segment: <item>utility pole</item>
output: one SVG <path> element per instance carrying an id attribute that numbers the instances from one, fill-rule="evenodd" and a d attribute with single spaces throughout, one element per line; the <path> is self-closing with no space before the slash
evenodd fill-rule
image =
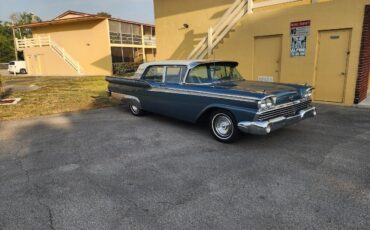
<path id="1" fill-rule="evenodd" d="M 15 27 L 14 21 L 14 17 L 11 18 L 12 22 L 12 29 L 13 37 L 14 45 L 14 49 L 16 61 L 18 61 L 17 48 L 16 43 L 16 39 L 14 25 Z"/>

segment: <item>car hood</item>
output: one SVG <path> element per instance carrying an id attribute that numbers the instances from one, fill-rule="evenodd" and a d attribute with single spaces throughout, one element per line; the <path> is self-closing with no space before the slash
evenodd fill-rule
<path id="1" fill-rule="evenodd" d="M 297 92 L 297 88 L 292 85 L 283 84 L 277 83 L 262 82 L 254 81 L 235 81 L 231 82 L 223 82 L 215 84 L 216 87 L 228 88 L 240 91 L 245 91 L 253 93 L 264 94 L 278 94 L 281 92 Z"/>

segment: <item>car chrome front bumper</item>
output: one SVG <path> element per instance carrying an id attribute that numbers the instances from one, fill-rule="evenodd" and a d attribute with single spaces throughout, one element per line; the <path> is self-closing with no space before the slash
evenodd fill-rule
<path id="1" fill-rule="evenodd" d="M 293 124 L 305 119 L 316 116 L 316 107 L 312 107 L 302 110 L 299 111 L 298 115 L 293 116 L 289 117 L 285 117 L 283 116 L 271 119 L 267 121 L 250 121 L 252 122 L 247 121 L 238 123 L 238 126 L 241 131 L 247 133 L 259 135 L 266 135 L 270 133 L 270 132 L 288 125 Z"/>

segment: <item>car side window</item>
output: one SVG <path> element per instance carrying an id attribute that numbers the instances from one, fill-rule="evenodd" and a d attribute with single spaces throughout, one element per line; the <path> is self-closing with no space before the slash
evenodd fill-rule
<path id="1" fill-rule="evenodd" d="M 206 83 L 210 82 L 208 74 L 208 71 L 207 66 L 203 65 L 204 66 L 199 66 L 192 69 L 187 77 L 185 82 L 188 83 Z"/>
<path id="2" fill-rule="evenodd" d="M 157 82 L 161 82 L 163 81 L 163 77 L 164 67 L 162 66 L 152 66 L 148 68 L 144 74 L 143 79 L 145 80 Z"/>
<path id="3" fill-rule="evenodd" d="M 181 80 L 184 75 L 185 75 L 186 69 L 185 67 L 181 67 L 174 66 L 170 67 L 167 67 L 166 70 L 165 82 L 168 83 L 180 83 Z"/>

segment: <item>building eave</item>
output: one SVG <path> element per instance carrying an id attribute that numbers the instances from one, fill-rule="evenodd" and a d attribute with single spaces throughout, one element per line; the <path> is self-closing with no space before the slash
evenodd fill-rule
<path id="1" fill-rule="evenodd" d="M 108 18 L 104 17 L 92 15 L 93 16 L 88 16 L 78 17 L 63 19 L 53 20 L 35 23 L 26 24 L 22 25 L 17 25 L 13 27 L 16 28 L 34 28 L 47 26 L 54 25 L 58 25 L 72 23 L 80 22 L 85 21 L 87 21 L 104 20 Z"/>

